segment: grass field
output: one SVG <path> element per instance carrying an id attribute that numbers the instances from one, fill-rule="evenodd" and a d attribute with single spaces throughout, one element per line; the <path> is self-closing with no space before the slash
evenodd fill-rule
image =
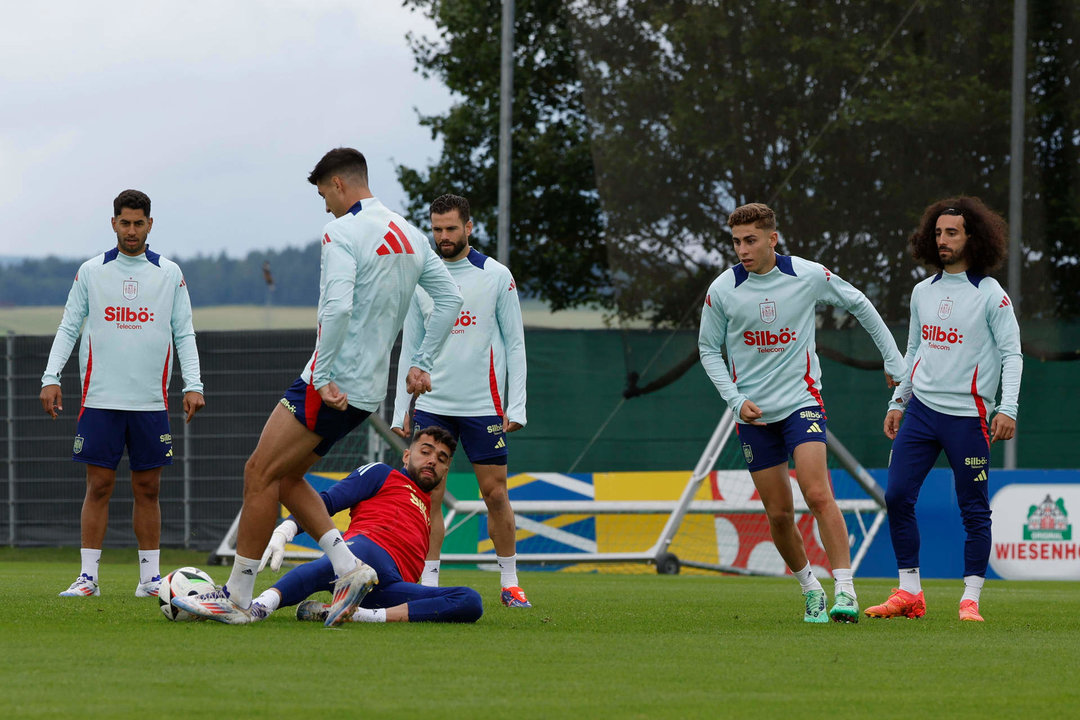
<path id="1" fill-rule="evenodd" d="M 1080 703 L 1080 583 L 988 582 L 981 606 L 987 623 L 959 623 L 957 582 L 927 582 L 928 617 L 918 621 L 865 619 L 857 625 L 803 625 L 800 598 L 794 580 L 726 577 L 592 575 L 526 572 L 521 579 L 536 607 L 510 611 L 497 603 L 497 575 L 479 571 L 444 571 L 443 584 L 469 584 L 484 595 L 485 615 L 476 625 L 350 625 L 334 630 L 295 621 L 287 609 L 254 626 L 167 622 L 154 601 L 131 596 L 137 577 L 133 551 L 105 551 L 101 598 L 62 599 L 55 596 L 77 575 L 78 550 L 0 549 L 0 682 L 4 718 L 111 718 L 182 717 L 188 713 L 229 719 L 254 717 L 451 718 L 746 718 L 1066 717 Z M 164 550 L 163 571 L 187 564 L 204 567 L 219 583 L 227 579 L 227 567 L 206 567 L 204 554 Z M 883 600 L 892 584 L 887 580 L 860 580 L 861 602 Z M 259 590 L 273 582 L 268 572 L 260 577 Z"/>
<path id="2" fill-rule="evenodd" d="M 303 307 L 248 305 L 225 305 L 221 306 L 196 306 L 193 310 L 193 322 L 196 332 L 210 331 L 250 330 L 315 329 L 317 322 L 315 306 Z M 552 313 L 543 302 L 533 299 L 526 299 L 521 302 L 524 325 L 534 328 L 606 328 L 603 312 L 593 309 L 573 309 Z M 27 306 L 23 307 L 0 307 L 0 335 L 10 332 L 21 335 L 54 335 L 63 313 L 63 306 Z M 627 328 L 647 328 L 647 322 L 637 321 L 622 324 Z"/>

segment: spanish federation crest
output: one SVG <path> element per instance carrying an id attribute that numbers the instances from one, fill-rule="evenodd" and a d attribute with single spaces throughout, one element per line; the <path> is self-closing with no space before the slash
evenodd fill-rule
<path id="1" fill-rule="evenodd" d="M 73 446 L 73 454 L 79 454 L 83 448 L 84 440 L 83 436 L 79 435 L 76 435 Z"/>
<path id="2" fill-rule="evenodd" d="M 138 281 L 130 280 L 125 280 L 123 283 L 123 297 L 127 300 L 134 300 L 138 294 Z"/>
<path id="3" fill-rule="evenodd" d="M 776 317 L 776 306 L 775 301 L 767 301 L 759 304 L 760 316 L 762 321 L 766 323 L 771 323 L 775 321 Z"/>
<path id="4" fill-rule="evenodd" d="M 940 301 L 937 313 L 941 321 L 950 318 L 953 307 L 953 301 L 950 299 L 944 299 Z"/>
<path id="5" fill-rule="evenodd" d="M 742 447 L 745 460 L 748 464 L 753 462 L 753 453 L 752 448 L 750 445 L 743 443 Z"/>

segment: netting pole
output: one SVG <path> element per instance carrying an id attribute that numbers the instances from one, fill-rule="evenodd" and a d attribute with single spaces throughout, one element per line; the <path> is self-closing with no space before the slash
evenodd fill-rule
<path id="1" fill-rule="evenodd" d="M 1013 56 L 1012 61 L 1010 168 L 1008 289 L 1015 313 L 1019 318 L 1022 304 L 1021 279 L 1021 241 L 1023 213 L 1024 154 L 1026 91 L 1027 11 L 1027 0 L 1014 0 Z M 1004 457 L 1004 469 L 1015 469 L 1017 465 L 1017 442 L 1015 437 L 1005 442 Z"/>
<path id="2" fill-rule="evenodd" d="M 701 484 L 713 469 L 735 425 L 734 414 L 726 410 L 714 431 L 689 480 L 674 510 L 669 517 L 653 549 L 657 557 L 667 551 L 685 516 L 689 507 Z"/>
<path id="3" fill-rule="evenodd" d="M 191 527 L 192 518 L 191 507 L 192 502 L 191 495 L 192 480 L 191 461 L 192 446 L 191 439 L 191 434 L 186 422 L 181 422 L 183 455 L 183 528 L 184 538 L 183 545 L 185 549 L 190 549 Z"/>
<path id="4" fill-rule="evenodd" d="M 14 370 L 14 333 L 9 331 L 6 337 L 6 375 L 7 409 L 7 458 L 9 491 L 8 506 L 9 525 L 8 546 L 14 546 L 16 534 L 16 496 L 15 465 L 16 453 L 14 436 L 15 428 L 14 407 L 15 403 Z"/>
<path id="5" fill-rule="evenodd" d="M 515 5 L 514 0 L 502 0 L 499 132 L 498 163 L 498 178 L 497 261 L 509 268 L 510 220 L 511 148 L 512 105 L 514 58 L 514 21 Z"/>

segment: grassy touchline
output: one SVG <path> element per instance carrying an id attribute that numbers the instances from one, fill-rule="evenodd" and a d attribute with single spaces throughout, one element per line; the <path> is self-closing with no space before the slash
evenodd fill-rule
<path id="1" fill-rule="evenodd" d="M 960 623 L 955 615 L 961 589 L 958 581 L 926 582 L 929 613 L 924 620 L 864 620 L 856 626 L 804 626 L 797 585 L 792 579 L 524 573 L 521 580 L 536 608 L 510 611 L 498 605 L 498 575 L 479 571 L 445 570 L 443 582 L 471 585 L 484 595 L 485 615 L 477 625 L 350 625 L 334 631 L 294 620 L 287 609 L 252 627 L 230 627 L 209 623 L 168 623 L 152 601 L 131 596 L 137 579 L 133 551 L 105 551 L 100 599 L 63 599 L 55 597 L 77 574 L 78 552 L 0 549 L 0 680 L 7 717 L 138 717 L 200 707 L 227 718 L 348 713 L 365 717 L 485 717 L 501 712 L 521 717 L 776 717 L 782 714 L 893 717 L 931 713 L 942 718 L 1056 714 L 1080 700 L 1074 669 L 1080 659 L 1079 583 L 990 582 L 984 593 L 985 624 Z M 183 565 L 203 566 L 219 583 L 227 577 L 227 568 L 206 567 L 203 554 L 165 550 L 162 571 Z M 856 582 L 863 605 L 885 598 L 892 582 L 860 579 Z M 274 581 L 265 573 L 258 589 Z"/>

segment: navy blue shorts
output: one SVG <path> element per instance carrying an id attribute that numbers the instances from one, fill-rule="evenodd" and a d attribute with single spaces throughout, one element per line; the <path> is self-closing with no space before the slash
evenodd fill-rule
<path id="1" fill-rule="evenodd" d="M 787 463 L 797 445 L 811 441 L 826 443 L 826 415 L 821 407 L 811 406 L 796 411 L 783 420 L 761 426 L 739 423 L 736 428 L 746 462 L 751 472 Z"/>
<path id="2" fill-rule="evenodd" d="M 84 407 L 79 416 L 72 454 L 73 461 L 114 469 L 118 467 L 126 446 L 128 452 L 130 469 L 134 471 L 148 470 L 171 464 L 173 454 L 172 439 L 167 411 L 136 411 L 90 408 Z"/>
<path id="3" fill-rule="evenodd" d="M 280 402 L 303 425 L 323 439 L 312 451 L 321 457 L 326 455 L 334 444 L 369 417 L 370 412 L 349 406 L 342 412 L 323 404 L 321 397 L 313 386 L 298 378 L 286 391 Z"/>
<path id="4" fill-rule="evenodd" d="M 433 414 L 418 409 L 413 412 L 412 429 L 434 426 L 443 427 L 453 435 L 460 443 L 470 461 L 474 464 L 491 465 L 507 465 L 508 459 L 506 436 L 503 426 L 503 420 L 499 415 L 464 417 L 453 417 Z"/>

